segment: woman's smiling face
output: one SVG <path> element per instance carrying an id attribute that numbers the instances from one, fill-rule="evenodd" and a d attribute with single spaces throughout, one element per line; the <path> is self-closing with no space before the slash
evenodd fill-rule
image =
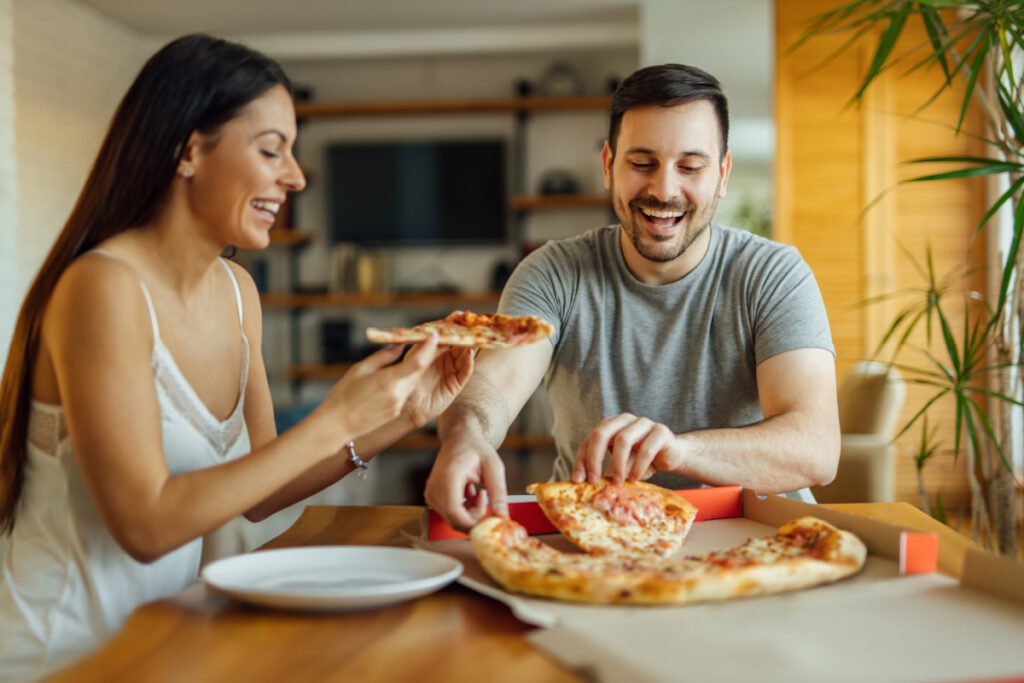
<path id="1" fill-rule="evenodd" d="M 297 192 L 305 187 L 305 178 L 292 153 L 297 132 L 294 105 L 286 89 L 279 84 L 245 106 L 236 117 L 226 122 L 213 135 L 194 134 L 181 166 L 191 168 L 187 196 L 192 214 L 211 230 L 218 241 L 242 248 L 263 248 L 269 244 L 269 231 L 288 192 Z"/>

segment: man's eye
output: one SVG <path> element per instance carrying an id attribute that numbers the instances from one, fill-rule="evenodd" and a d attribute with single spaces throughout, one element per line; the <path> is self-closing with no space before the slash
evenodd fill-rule
<path id="1" fill-rule="evenodd" d="M 691 174 L 698 173 L 703 170 L 703 166 L 684 166 L 680 168 L 684 173 Z"/>
<path id="2" fill-rule="evenodd" d="M 632 164 L 633 168 L 639 171 L 648 171 L 653 170 L 655 164 L 634 162 Z"/>
<path id="3" fill-rule="evenodd" d="M 272 159 L 276 159 L 280 157 L 280 154 L 269 150 L 261 150 L 262 155 L 268 158 Z"/>

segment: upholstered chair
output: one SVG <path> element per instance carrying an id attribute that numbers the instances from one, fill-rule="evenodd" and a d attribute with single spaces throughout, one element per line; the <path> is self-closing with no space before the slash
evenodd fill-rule
<path id="1" fill-rule="evenodd" d="M 883 363 L 871 361 L 860 361 L 854 365 L 841 383 L 838 392 L 838 402 L 841 431 L 841 454 L 835 481 L 826 486 L 811 488 L 819 503 L 859 502 L 886 502 L 893 501 L 896 447 L 892 440 L 897 428 L 906 393 L 906 387 L 897 370 Z"/>

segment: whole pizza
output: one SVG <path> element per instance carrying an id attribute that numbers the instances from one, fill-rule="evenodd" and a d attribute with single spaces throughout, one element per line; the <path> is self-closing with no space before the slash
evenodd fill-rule
<path id="1" fill-rule="evenodd" d="M 686 604 L 792 591 L 832 582 L 857 573 L 866 562 L 866 547 L 856 536 L 810 515 L 783 524 L 774 535 L 750 540 L 738 546 L 697 556 L 666 557 L 660 540 L 669 532 L 659 531 L 653 544 L 634 542 L 647 536 L 632 529 L 659 515 L 650 511 L 647 504 L 624 503 L 624 510 L 647 510 L 638 517 L 631 512 L 608 513 L 606 500 L 599 494 L 613 487 L 607 483 L 591 496 L 592 485 L 563 482 L 536 486 L 538 501 L 547 513 L 552 504 L 541 486 L 551 487 L 563 501 L 571 495 L 565 492 L 573 486 L 582 490 L 573 497 L 586 512 L 568 510 L 568 504 L 555 506 L 561 512 L 549 516 L 553 524 L 588 552 L 563 552 L 528 534 L 525 528 L 511 520 L 492 516 L 475 525 L 470 534 L 474 553 L 486 572 L 506 590 L 544 598 L 587 603 L 658 604 Z M 601 526 L 602 533 L 580 535 L 580 522 Z M 603 533 L 611 541 L 596 541 Z M 675 502 L 664 499 L 666 509 Z M 682 526 L 688 531 L 692 518 Z M 606 522 L 598 520 L 599 511 Z"/>
<path id="2" fill-rule="evenodd" d="M 437 334 L 440 344 L 478 348 L 503 348 L 531 344 L 550 337 L 554 328 L 550 323 L 533 316 L 511 316 L 500 314 L 485 314 L 458 310 L 441 319 L 409 327 L 378 328 L 370 327 L 366 330 L 367 338 L 374 343 L 413 343 L 426 340 L 431 334 Z"/>

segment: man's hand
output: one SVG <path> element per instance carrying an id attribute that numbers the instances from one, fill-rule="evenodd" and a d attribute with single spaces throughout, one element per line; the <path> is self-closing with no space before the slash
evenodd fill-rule
<path id="1" fill-rule="evenodd" d="M 485 439 L 470 432 L 462 432 L 446 438 L 439 452 L 425 489 L 425 501 L 455 528 L 467 531 L 485 516 L 489 504 L 493 513 L 508 517 L 506 485 L 504 465 L 498 454 Z"/>
<path id="2" fill-rule="evenodd" d="M 609 463 L 604 475 L 617 484 L 627 480 L 647 479 L 657 471 L 677 471 L 682 459 L 682 448 L 676 435 L 665 425 L 627 413 L 603 419 L 581 444 L 573 463 L 573 481 L 596 483 L 601 479 L 605 455 L 610 453 Z"/>

